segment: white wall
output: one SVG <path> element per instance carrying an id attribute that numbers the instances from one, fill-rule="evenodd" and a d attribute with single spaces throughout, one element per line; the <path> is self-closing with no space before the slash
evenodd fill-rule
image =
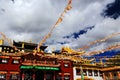
<path id="1" fill-rule="evenodd" d="M 99 70 L 98 72 L 98 76 L 94 76 L 94 72 L 93 70 L 92 73 L 93 76 L 89 76 L 88 74 L 88 70 L 87 73 L 87 77 L 92 78 L 95 80 L 103 80 L 102 76 L 101 78 L 100 75 Z M 81 78 L 81 75 L 76 75 L 76 67 L 73 67 L 73 76 L 74 80 L 78 79 L 76 78 Z M 78 67 L 77 66 L 77 68 L 78 68 Z"/>

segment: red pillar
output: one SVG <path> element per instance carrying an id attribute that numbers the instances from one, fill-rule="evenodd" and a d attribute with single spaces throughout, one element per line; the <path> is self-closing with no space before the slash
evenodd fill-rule
<path id="1" fill-rule="evenodd" d="M 34 71 L 32 78 L 33 76 L 33 80 L 35 80 L 35 73 Z"/>
<path id="2" fill-rule="evenodd" d="M 56 76 L 55 78 L 55 72 L 54 70 L 53 76 L 53 80 L 55 80 Z"/>
<path id="3" fill-rule="evenodd" d="M 61 76 L 62 80 L 64 80 L 64 76 L 63 72 Z"/>
<path id="4" fill-rule="evenodd" d="M 22 80 L 24 80 L 25 76 L 24 72 L 23 74 L 22 72 Z"/>
<path id="5" fill-rule="evenodd" d="M 46 80 L 46 71 L 44 71 L 44 80 Z"/>
<path id="6" fill-rule="evenodd" d="M 6 79 L 9 80 L 10 78 L 10 74 L 6 74 Z"/>

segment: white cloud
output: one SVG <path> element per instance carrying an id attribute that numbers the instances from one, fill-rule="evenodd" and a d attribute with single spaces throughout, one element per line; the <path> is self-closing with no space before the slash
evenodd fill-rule
<path id="1" fill-rule="evenodd" d="M 12 39 L 17 40 L 24 41 L 22 40 L 28 41 L 32 38 L 33 42 L 37 42 L 37 43 L 48 33 L 50 29 L 55 23 L 62 12 L 67 3 L 67 0 L 59 0 L 61 1 L 55 0 L 13 0 L 15 1 L 14 3 L 10 0 L 0 0 L 0 24 L 1 28 L 0 31 L 5 33 L 8 37 Z M 70 45 L 70 47 L 74 48 L 78 48 L 82 46 L 86 45 L 90 42 L 104 37 L 112 33 L 119 32 L 120 30 L 119 26 L 120 24 L 120 18 L 116 19 L 116 20 L 109 18 L 103 18 L 101 15 L 102 12 L 107 4 L 112 2 L 115 0 L 73 0 L 72 6 L 73 6 L 72 10 L 68 11 L 68 12 L 65 16 L 62 23 L 56 27 L 52 34 L 52 35 L 47 41 L 47 42 L 51 42 L 53 40 L 57 42 L 62 42 L 66 41 L 71 42 L 66 44 Z M 91 30 L 89 30 L 86 34 L 82 35 L 77 39 L 69 38 L 71 39 L 63 39 L 63 36 L 69 35 L 75 32 L 90 26 L 96 26 Z M 55 47 L 55 49 L 60 49 L 62 45 L 57 43 L 55 44 L 50 44 L 47 49 L 49 50 L 53 47 Z M 114 42 L 119 42 L 119 38 L 116 37 L 115 39 L 108 40 L 108 42 L 103 43 L 105 44 L 110 43 L 116 41 Z M 99 49 L 103 48 L 105 46 L 102 44 L 100 44 L 96 46 Z"/>

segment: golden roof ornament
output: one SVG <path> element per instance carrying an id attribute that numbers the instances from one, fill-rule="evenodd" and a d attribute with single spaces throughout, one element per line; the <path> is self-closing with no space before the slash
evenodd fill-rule
<path id="1" fill-rule="evenodd" d="M 73 54 L 80 55 L 86 52 L 83 51 L 79 51 L 81 52 L 77 51 L 74 50 L 68 46 L 64 46 L 63 48 L 62 46 L 61 52 L 64 53 Z"/>

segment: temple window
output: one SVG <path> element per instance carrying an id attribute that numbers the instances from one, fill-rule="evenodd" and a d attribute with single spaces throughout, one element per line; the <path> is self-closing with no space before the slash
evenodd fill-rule
<path id="1" fill-rule="evenodd" d="M 94 72 L 94 76 L 98 76 L 98 71 L 96 69 Z"/>
<path id="2" fill-rule="evenodd" d="M 64 63 L 64 67 L 67 68 L 69 67 L 69 63 Z"/>
<path id="3" fill-rule="evenodd" d="M 18 75 L 16 74 L 11 74 L 10 79 L 13 80 L 18 80 Z"/>
<path id="4" fill-rule="evenodd" d="M 65 75 L 64 78 L 64 80 L 70 80 L 70 75 Z"/>
<path id="5" fill-rule="evenodd" d="M 19 64 L 19 60 L 15 59 L 13 61 L 14 64 Z"/>
<path id="6" fill-rule="evenodd" d="M 86 70 L 83 70 L 83 75 L 86 76 L 87 76 L 87 74 Z"/>
<path id="7" fill-rule="evenodd" d="M 9 50 L 9 48 L 6 49 Z"/>
<path id="8" fill-rule="evenodd" d="M 114 73 L 110 72 L 113 74 L 113 78 L 114 80 L 118 80 L 118 77 L 117 72 L 112 72 Z"/>
<path id="9" fill-rule="evenodd" d="M 117 73 L 114 72 L 113 75 L 116 76 L 117 76 Z"/>
<path id="10" fill-rule="evenodd" d="M 62 80 L 62 76 L 61 75 L 57 75 L 56 78 L 56 80 Z"/>
<path id="11" fill-rule="evenodd" d="M 6 47 L 3 48 L 6 49 Z"/>
<path id="12" fill-rule="evenodd" d="M 89 76 L 92 76 L 92 70 L 87 71 L 89 72 Z"/>
<path id="13" fill-rule="evenodd" d="M 13 52 L 13 49 L 11 49 L 11 52 Z"/>
<path id="14" fill-rule="evenodd" d="M 101 77 L 103 76 L 102 72 L 101 71 L 99 72 Z"/>
<path id="15" fill-rule="evenodd" d="M 76 68 L 76 75 L 81 75 L 81 70 L 78 68 Z"/>
<path id="16" fill-rule="evenodd" d="M 6 74 L 0 74 L 0 80 L 2 79 L 6 79 Z"/>
<path id="17" fill-rule="evenodd" d="M 4 58 L 3 60 L 1 57 L 0 62 L 1 63 L 8 63 L 8 59 Z"/>

